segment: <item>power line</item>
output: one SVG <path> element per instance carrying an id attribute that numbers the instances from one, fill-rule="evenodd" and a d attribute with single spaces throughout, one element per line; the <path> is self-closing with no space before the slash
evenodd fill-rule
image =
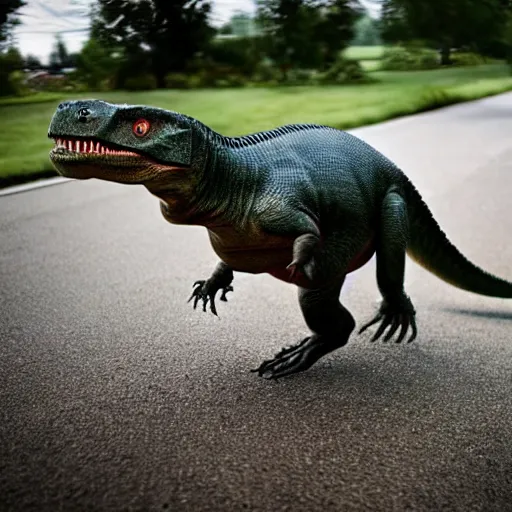
<path id="1" fill-rule="evenodd" d="M 55 30 L 45 31 L 32 30 L 30 31 L 17 31 L 17 34 L 55 34 L 74 33 L 85 32 L 89 30 L 89 27 L 86 28 L 74 29 Z"/>

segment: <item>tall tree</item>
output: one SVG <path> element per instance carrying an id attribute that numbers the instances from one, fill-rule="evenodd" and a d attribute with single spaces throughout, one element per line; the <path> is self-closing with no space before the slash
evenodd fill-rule
<path id="1" fill-rule="evenodd" d="M 30 54 L 25 57 L 25 65 L 27 69 L 34 70 L 41 69 L 42 65 L 40 59 L 37 57 L 33 55 Z"/>
<path id="2" fill-rule="evenodd" d="M 367 15 L 365 15 L 358 19 L 354 26 L 354 37 L 351 44 L 357 46 L 373 46 L 382 44 L 380 33 L 380 27 L 378 21 Z"/>
<path id="3" fill-rule="evenodd" d="M 357 0 L 326 0 L 317 4 L 321 11 L 321 15 L 316 30 L 316 38 L 321 47 L 323 58 L 323 66 L 328 67 L 335 61 L 340 52 L 348 46 L 354 34 L 354 26 L 356 21 L 365 12 Z"/>
<path id="4" fill-rule="evenodd" d="M 76 68 L 77 75 L 81 81 L 85 83 L 91 90 L 98 90 L 109 85 L 109 81 L 114 78 L 116 72 L 119 65 L 119 59 L 114 52 L 100 44 L 95 38 L 91 37 L 85 44 L 76 59 Z"/>
<path id="5" fill-rule="evenodd" d="M 275 61 L 283 67 L 320 67 L 329 65 L 349 42 L 352 37 L 353 25 L 360 12 L 358 0 L 257 0 L 258 22 L 263 28 L 269 43 L 269 54 Z"/>
<path id="6" fill-rule="evenodd" d="M 131 62 L 131 72 L 136 72 L 140 65 L 145 66 L 155 75 L 159 87 L 165 86 L 165 75 L 171 71 L 183 71 L 196 53 L 204 49 L 214 32 L 208 23 L 212 2 L 205 0 L 98 0 L 98 7 L 93 17 L 93 36 L 113 48 L 122 49 L 126 59 Z"/>
<path id="7" fill-rule="evenodd" d="M 0 0 L 0 50 L 2 50 L 12 29 L 19 21 L 15 14 L 26 3 L 22 0 Z"/>
<path id="8" fill-rule="evenodd" d="M 494 38 L 499 38 L 504 28 L 506 13 L 509 8 L 510 0 L 384 0 L 382 14 L 383 37 L 387 40 L 392 42 L 409 40 L 414 38 L 422 39 L 439 48 L 442 64 L 449 64 L 451 47 L 468 46 L 477 50 Z"/>
<path id="9" fill-rule="evenodd" d="M 257 19 L 259 24 L 263 29 L 267 44 L 266 51 L 271 58 L 280 66 L 283 73 L 283 78 L 286 79 L 288 69 L 292 67 L 316 67 L 319 61 L 319 46 L 313 43 L 315 26 L 318 20 L 318 12 L 311 7 L 311 3 L 306 0 L 257 0 Z"/>
<path id="10" fill-rule="evenodd" d="M 50 71 L 54 72 L 58 72 L 64 68 L 69 67 L 73 67 L 74 63 L 74 59 L 72 55 L 68 53 L 67 47 L 64 41 L 60 35 L 57 35 L 55 41 L 53 49 L 49 57 L 49 67 Z"/>

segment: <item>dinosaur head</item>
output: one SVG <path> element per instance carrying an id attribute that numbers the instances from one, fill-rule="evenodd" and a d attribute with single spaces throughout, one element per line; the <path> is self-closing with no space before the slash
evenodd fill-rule
<path id="1" fill-rule="evenodd" d="M 192 164 L 192 129 L 189 118 L 177 113 L 147 106 L 117 105 L 98 100 L 65 101 L 59 105 L 50 123 L 48 137 L 54 139 L 55 145 L 50 153 L 50 159 L 60 175 L 78 179 L 97 178 L 122 183 L 147 184 L 168 178 L 170 174 L 179 175 L 189 172 Z"/>

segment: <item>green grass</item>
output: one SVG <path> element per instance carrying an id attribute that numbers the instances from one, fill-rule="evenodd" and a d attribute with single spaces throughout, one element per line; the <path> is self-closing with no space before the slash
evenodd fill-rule
<path id="1" fill-rule="evenodd" d="M 379 59 L 377 60 L 363 60 L 359 61 L 363 69 L 367 72 L 374 72 L 380 70 L 381 64 L 381 60 Z"/>
<path id="2" fill-rule="evenodd" d="M 379 82 L 364 85 L 344 86 L 263 88 L 250 88 L 184 91 L 168 90 L 135 93 L 121 92 L 69 94 L 64 98 L 97 98 L 112 102 L 146 104 L 183 112 L 199 119 L 216 130 L 227 135 L 238 135 L 272 128 L 287 123 L 319 123 L 345 129 L 373 123 L 446 105 L 512 90 L 512 78 L 506 65 L 494 64 L 468 68 L 411 72 L 373 72 Z M 14 105 L 0 105 L 0 115 L 7 123 L 0 141 L 0 186 L 51 173 L 52 168 L 47 155 L 53 143 L 46 138 L 48 124 L 61 97 L 46 102 Z"/>
<path id="3" fill-rule="evenodd" d="M 361 61 L 372 60 L 380 60 L 383 56 L 385 46 L 380 45 L 378 46 L 352 46 L 348 48 L 344 51 L 344 55 L 348 58 Z"/>
<path id="4" fill-rule="evenodd" d="M 53 102 L 57 101 L 61 98 L 67 94 L 65 93 L 60 93 L 38 92 L 38 93 L 22 96 L 16 97 L 0 97 L 0 106 L 13 105 L 29 104 L 34 103 Z"/>

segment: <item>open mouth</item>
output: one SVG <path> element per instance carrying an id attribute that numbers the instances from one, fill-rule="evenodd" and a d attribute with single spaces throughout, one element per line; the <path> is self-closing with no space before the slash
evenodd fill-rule
<path id="1" fill-rule="evenodd" d="M 59 137 L 54 137 L 55 145 L 52 151 L 55 154 L 61 154 L 61 155 L 73 153 L 73 154 L 106 155 L 121 156 L 138 157 L 142 156 L 137 153 L 113 147 L 99 141 L 92 139 L 83 139 Z"/>

